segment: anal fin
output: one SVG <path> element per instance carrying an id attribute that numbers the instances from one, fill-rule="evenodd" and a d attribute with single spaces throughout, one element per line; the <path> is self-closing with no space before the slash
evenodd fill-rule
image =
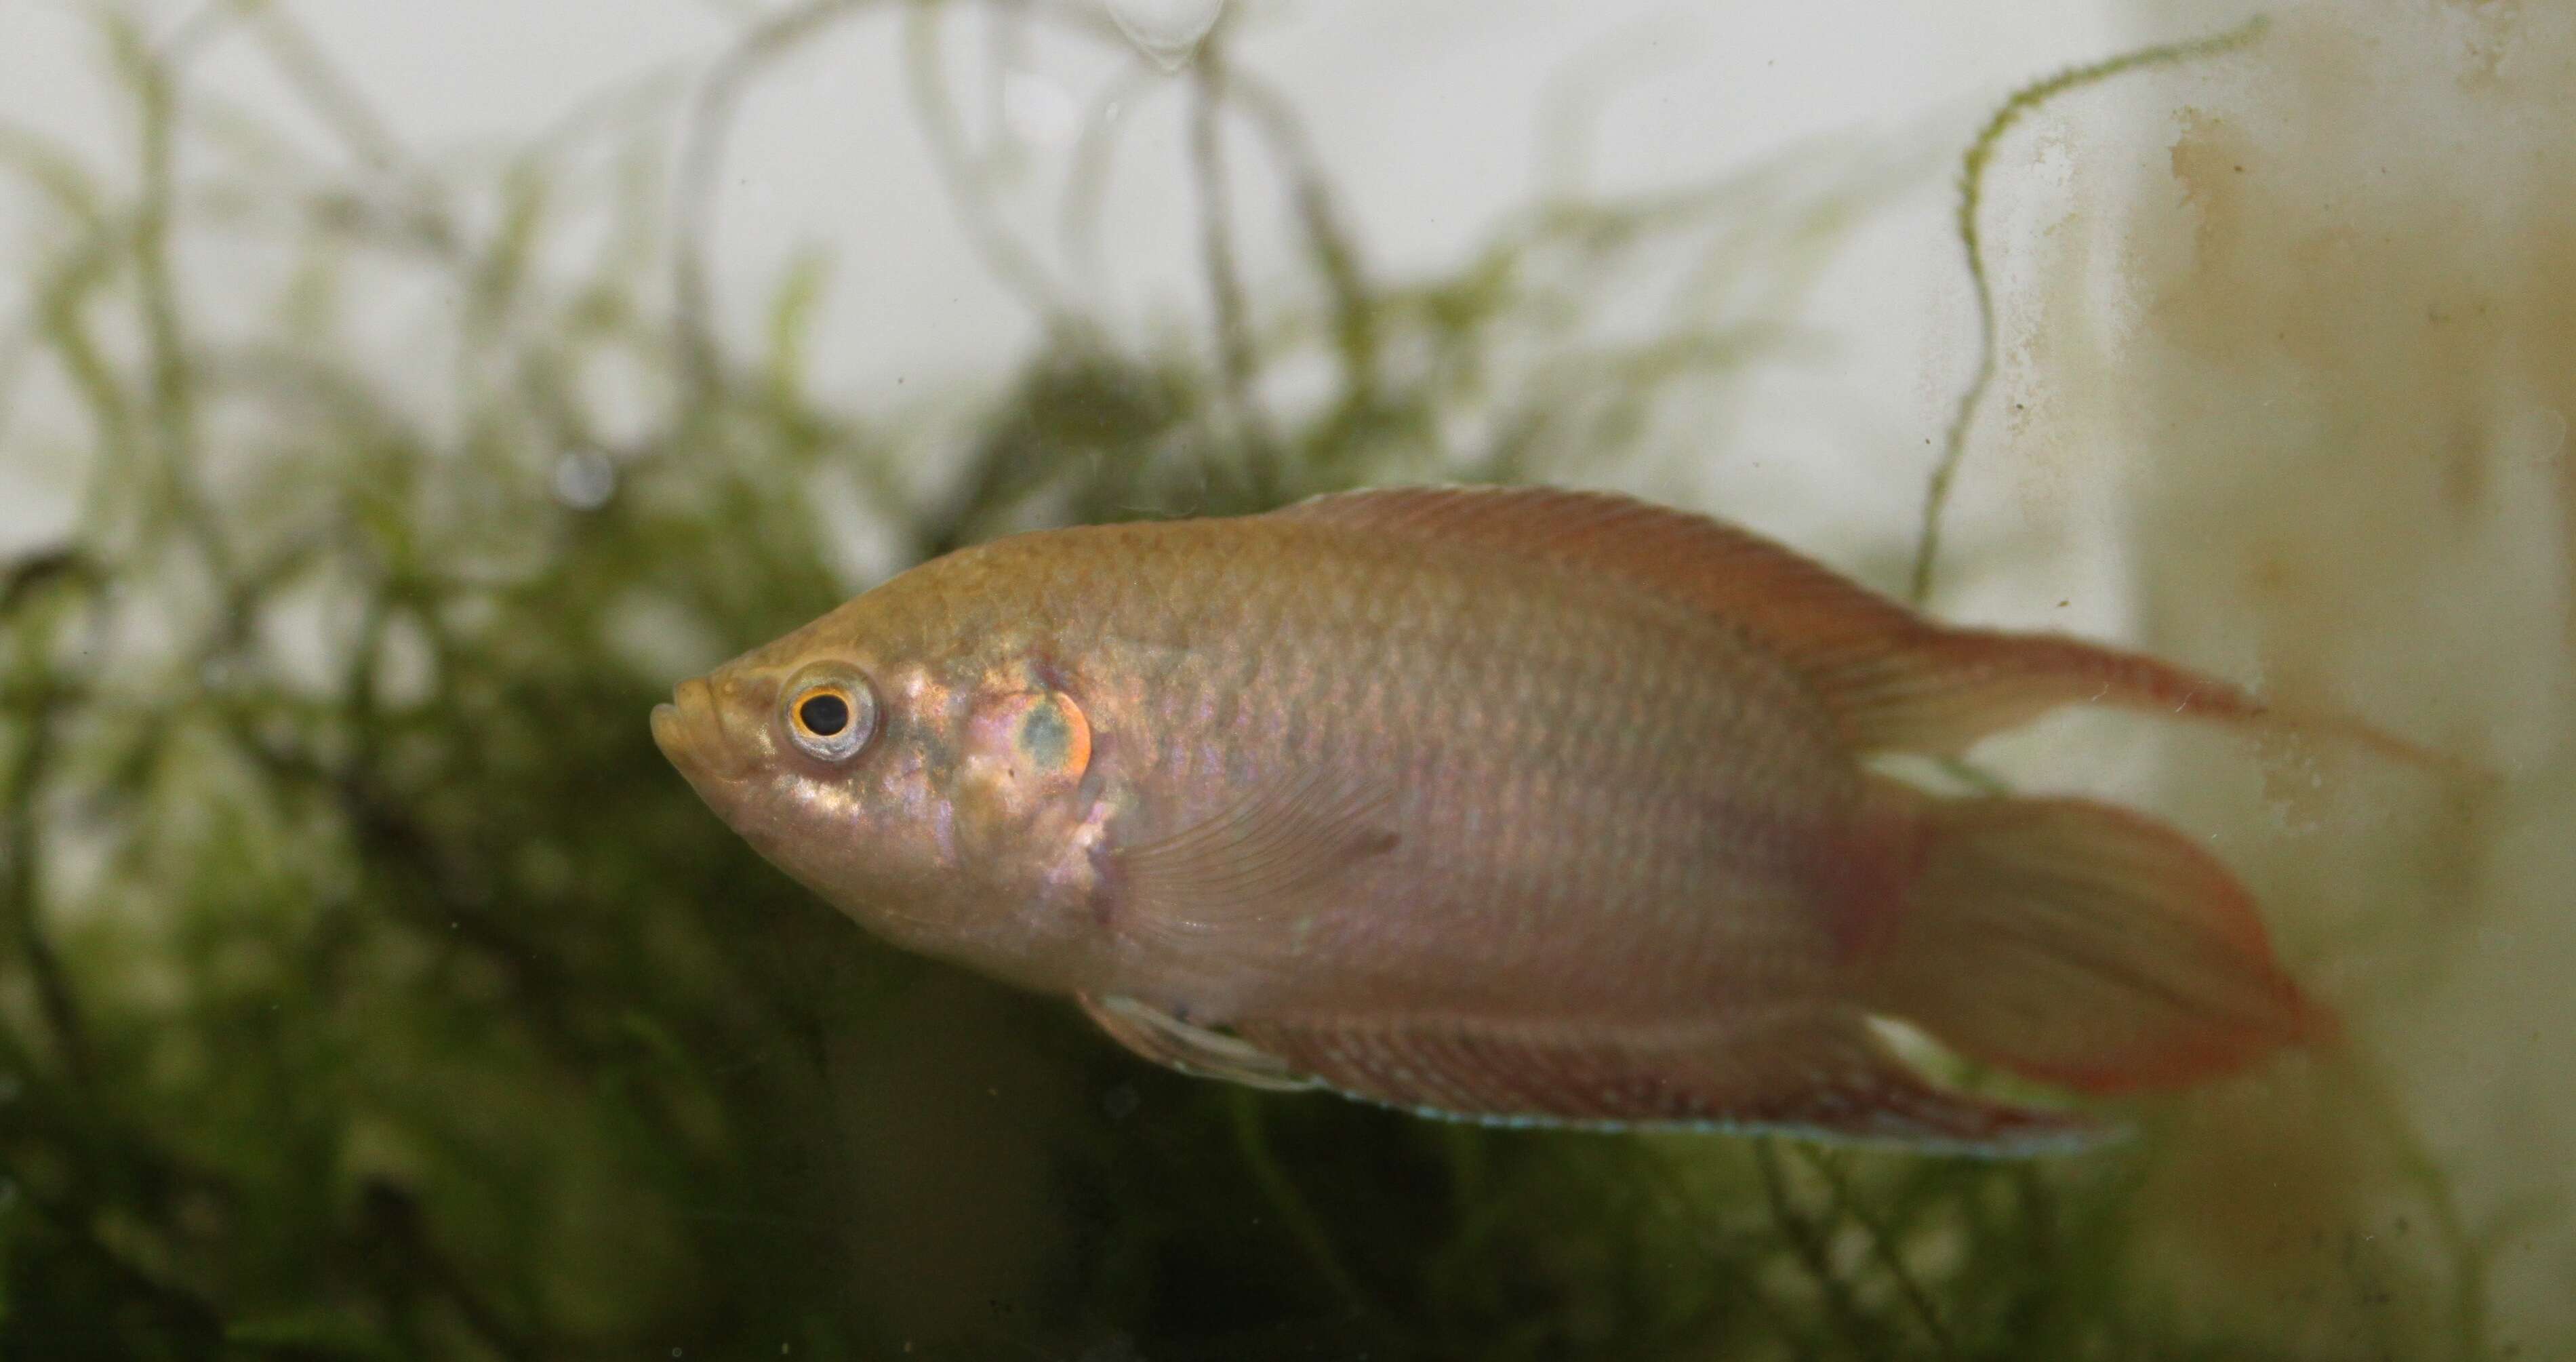
<path id="1" fill-rule="evenodd" d="M 1418 1019 L 1365 1024 L 1243 1023 L 1244 1037 L 1291 1068 L 1349 1096 L 1426 1115 L 1494 1124 L 1613 1128 L 1651 1127 L 1783 1133 L 1807 1138 L 1985 1155 L 2028 1155 L 2079 1148 L 2108 1136 L 2108 1128 L 2079 1115 L 2009 1105 L 1934 1087 L 1905 1068 L 1853 1019 L 1817 1016 L 1785 1029 L 1721 1032 L 1683 1030 L 1644 1035 Z"/>

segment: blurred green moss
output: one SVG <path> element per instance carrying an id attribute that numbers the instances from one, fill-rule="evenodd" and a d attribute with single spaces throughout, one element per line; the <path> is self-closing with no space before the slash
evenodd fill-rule
<path id="1" fill-rule="evenodd" d="M 1221 213 L 1206 237 L 1219 333 L 1137 350 L 1030 285 L 1047 328 L 956 439 L 912 410 L 837 406 L 809 380 L 805 341 L 829 261 L 812 257 L 779 280 L 751 353 L 718 339 L 699 224 L 730 103 L 768 60 L 863 6 L 813 3 L 751 28 L 686 106 L 647 100 L 463 171 L 415 163 L 278 6 L 220 5 L 160 43 L 114 11 L 98 27 L 137 132 L 126 174 L 8 129 L 0 156 L 54 218 L 0 382 L 49 366 L 83 416 L 73 448 L 49 448 L 0 410 L 12 457 L 77 475 L 83 494 L 69 535 L 0 576 L 0 1158 L 0 1351 L 10 1356 L 250 1357 L 2160 1358 L 2258 1356 L 2217 1321 L 2183 1323 L 2131 1275 L 2132 1202 L 2152 1149 L 2032 1166 L 1866 1155 L 1736 1140 L 1487 1131 L 1183 1080 L 1119 1054 L 1070 1013 L 884 950 L 761 863 L 665 768 L 641 721 L 675 676 L 797 625 L 852 591 L 836 506 L 914 559 L 1020 525 L 1244 509 L 1370 481 L 1591 475 L 1643 456 L 1658 401 L 1785 354 L 1799 283 L 1884 185 L 1881 173 L 1797 163 L 1648 201 L 1533 204 L 1445 277 L 1377 278 L 1283 99 L 1213 59 L 1197 78 L 1202 119 L 1236 118 L 1289 179 L 1308 279 L 1258 299 L 1235 274 Z M 347 165 L 319 167 L 254 118 L 180 82 L 192 52 L 218 40 L 251 45 L 341 141 Z M 392 281 L 450 291 L 437 392 L 366 366 L 348 332 L 357 294 Z M 261 240 L 292 261 L 264 322 L 244 335 L 193 315 L 178 256 L 196 235 Z M 1322 401 L 1267 408 L 1263 376 L 1318 359 L 1334 379 Z M 1612 299 L 1686 280 L 1647 336 L 1606 326 Z M 655 398 L 641 425 L 596 395 L 605 370 Z M 962 220 L 999 234 L 953 164 Z M 938 81 L 922 81 L 927 136 L 942 136 Z M 996 269 L 1034 268 L 996 235 Z"/>

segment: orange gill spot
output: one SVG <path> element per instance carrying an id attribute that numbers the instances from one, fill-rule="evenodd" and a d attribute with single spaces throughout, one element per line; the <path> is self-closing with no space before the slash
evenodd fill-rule
<path id="1" fill-rule="evenodd" d="M 1072 698 L 1057 690 L 1029 697 L 1029 704 L 1015 730 L 1015 746 L 1033 770 L 1048 777 L 1078 781 L 1087 770 L 1091 754 L 1091 732 L 1086 716 Z"/>
<path id="2" fill-rule="evenodd" d="M 966 792 L 999 813 L 1014 817 L 1029 814 L 1076 789 L 1088 769 L 1092 752 L 1091 730 L 1082 709 L 1069 695 L 1053 690 L 1013 690 L 985 696 L 977 702 L 970 724 L 962 773 Z"/>

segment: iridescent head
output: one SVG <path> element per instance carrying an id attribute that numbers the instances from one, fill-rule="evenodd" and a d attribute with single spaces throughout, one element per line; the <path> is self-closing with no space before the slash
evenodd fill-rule
<path id="1" fill-rule="evenodd" d="M 861 922 L 898 943 L 1039 987 L 1060 986 L 1081 937 L 1079 902 L 1088 889 L 1092 741 L 1088 718 L 1063 678 L 1041 663 L 1028 632 L 944 609 L 942 586 L 991 587 L 984 574 L 960 584 L 933 563 L 860 597 L 801 629 L 680 686 L 651 716 L 656 743 L 716 813 L 773 862 Z"/>

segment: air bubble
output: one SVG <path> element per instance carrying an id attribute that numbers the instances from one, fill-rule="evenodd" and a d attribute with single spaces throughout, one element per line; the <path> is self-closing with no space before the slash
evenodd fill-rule
<path id="1" fill-rule="evenodd" d="M 562 455 L 554 467 L 552 479 L 554 493 L 559 501 L 577 510 L 592 511 L 604 506 L 615 492 L 617 481 L 616 468 L 606 456 L 594 450 L 579 450 Z"/>
<path id="2" fill-rule="evenodd" d="M 1199 44 L 1221 16 L 1225 0 L 1103 0 L 1108 13 L 1133 44 L 1166 73 L 1177 72 L 1189 64 Z"/>

